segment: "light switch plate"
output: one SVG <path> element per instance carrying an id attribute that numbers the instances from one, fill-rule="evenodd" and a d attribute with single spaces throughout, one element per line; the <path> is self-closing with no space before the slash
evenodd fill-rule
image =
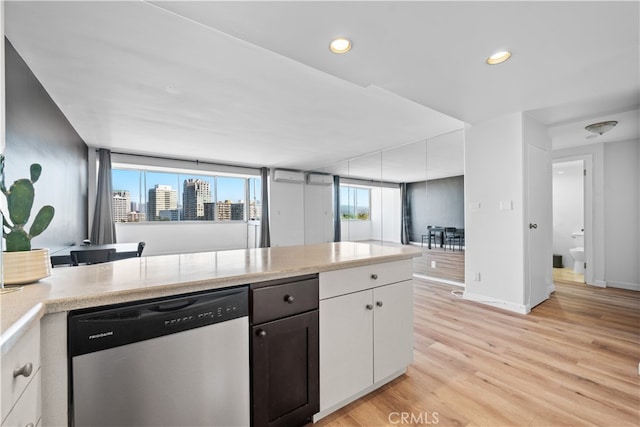
<path id="1" fill-rule="evenodd" d="M 500 211 L 509 211 L 513 210 L 513 204 L 512 200 L 507 200 L 505 201 L 500 201 L 499 207 L 500 209 Z"/>

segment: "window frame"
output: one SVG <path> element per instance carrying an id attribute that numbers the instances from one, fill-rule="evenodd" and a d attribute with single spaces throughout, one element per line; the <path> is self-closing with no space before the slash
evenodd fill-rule
<path id="1" fill-rule="evenodd" d="M 343 205 L 344 203 L 342 199 L 342 188 L 350 189 L 352 188 L 356 190 L 355 193 L 353 209 L 354 214 L 354 218 L 346 218 L 344 217 L 340 206 L 340 221 L 346 221 L 371 222 L 372 220 L 371 215 L 372 211 L 371 206 L 372 192 L 372 188 L 368 186 L 355 184 L 340 183 L 340 188 L 339 190 L 341 194 L 340 201 L 340 205 Z M 368 215 L 366 219 L 358 218 L 358 190 L 366 190 L 367 194 L 367 203 Z M 350 201 L 351 203 L 350 197 L 347 197 L 347 201 L 351 207 Z M 347 194 L 349 194 L 349 190 L 347 190 Z"/>
<path id="2" fill-rule="evenodd" d="M 260 169 L 195 161 L 188 161 L 123 154 L 112 154 L 112 173 L 117 170 L 137 171 L 140 175 L 140 186 L 139 191 L 144 191 L 144 195 L 140 193 L 138 203 L 144 202 L 148 206 L 148 197 L 147 193 L 150 189 L 147 184 L 147 172 L 174 174 L 178 177 L 179 184 L 177 189 L 178 209 L 183 209 L 183 192 L 184 180 L 192 178 L 196 179 L 207 177 L 211 186 L 211 201 L 218 204 L 218 177 L 243 179 L 243 220 L 185 220 L 181 218 L 174 221 L 156 221 L 147 219 L 147 212 L 145 208 L 145 221 L 139 222 L 117 222 L 118 225 L 129 224 L 158 224 L 162 223 L 177 224 L 193 223 L 212 224 L 234 224 L 260 221 L 260 214 L 255 218 L 250 218 L 249 196 L 250 192 L 249 188 L 250 182 L 261 182 Z M 131 189 L 114 187 L 112 191 L 127 190 L 131 193 Z M 261 190 L 255 194 L 257 203 L 261 195 Z"/>

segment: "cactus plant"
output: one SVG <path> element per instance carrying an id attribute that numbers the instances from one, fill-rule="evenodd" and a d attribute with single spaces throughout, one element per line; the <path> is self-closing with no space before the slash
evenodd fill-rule
<path id="1" fill-rule="evenodd" d="M 0 154 L 0 190 L 6 197 L 10 224 L 3 212 L 3 236 L 6 240 L 6 252 L 31 251 L 31 239 L 44 231 L 52 221 L 55 211 L 53 207 L 49 205 L 43 206 L 37 214 L 28 232 L 24 229 L 30 217 L 35 193 L 33 184 L 39 179 L 42 169 L 41 165 L 35 163 L 30 166 L 30 179 L 25 178 L 16 180 L 8 190 L 5 185 L 4 162 L 4 156 Z"/>

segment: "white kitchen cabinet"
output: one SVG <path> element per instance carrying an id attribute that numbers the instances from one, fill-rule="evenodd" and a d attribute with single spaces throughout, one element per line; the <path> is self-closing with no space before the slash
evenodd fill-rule
<path id="1" fill-rule="evenodd" d="M 380 287 L 373 289 L 374 303 L 373 329 L 374 333 L 374 383 L 381 381 L 413 362 L 413 282 L 409 280 L 394 284 Z"/>
<path id="2" fill-rule="evenodd" d="M 320 319 L 320 411 L 329 408 L 357 393 L 369 386 L 373 383 L 373 331 L 372 312 L 365 307 L 372 305 L 372 292 L 368 290 L 320 301 L 319 313 Z"/>
<path id="3" fill-rule="evenodd" d="M 411 259 L 329 272 L 320 274 L 320 412 L 313 420 L 319 419 L 382 385 L 403 373 L 413 357 L 413 285 L 411 278 Z"/>
<path id="4" fill-rule="evenodd" d="M 2 426 L 16 426 L 37 425 L 40 419 L 41 409 L 40 360 L 40 331 L 39 322 L 27 331 L 23 337 L 2 357 L 1 378 L 1 404 Z"/>

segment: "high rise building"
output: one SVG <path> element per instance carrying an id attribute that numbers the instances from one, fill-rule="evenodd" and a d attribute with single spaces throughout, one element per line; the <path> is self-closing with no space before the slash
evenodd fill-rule
<path id="1" fill-rule="evenodd" d="M 112 208 L 113 218 L 114 222 L 128 222 L 128 214 L 130 211 L 130 194 L 128 190 L 115 190 L 112 194 Z"/>
<path id="2" fill-rule="evenodd" d="M 177 220 L 173 214 L 168 217 L 165 214 L 161 219 L 160 211 L 173 211 L 178 212 L 177 197 L 177 190 L 173 190 L 171 186 L 167 185 L 155 185 L 155 187 L 148 190 L 147 217 L 148 221 L 168 220 L 166 219 Z"/>
<path id="3" fill-rule="evenodd" d="M 249 219 L 252 220 L 259 220 L 261 215 L 261 203 L 258 201 L 252 200 L 249 204 Z"/>
<path id="4" fill-rule="evenodd" d="M 204 219 L 210 221 L 216 220 L 216 203 L 212 202 L 207 202 L 209 203 L 204 203 Z"/>
<path id="5" fill-rule="evenodd" d="M 211 195 L 210 184 L 208 181 L 197 179 L 186 179 L 183 184 L 183 216 L 184 220 L 201 220 L 205 219 L 205 203 L 211 202 Z"/>
<path id="6" fill-rule="evenodd" d="M 145 215 L 146 214 L 133 211 L 129 212 L 127 218 L 127 222 L 144 222 L 145 220 Z"/>
<path id="7" fill-rule="evenodd" d="M 244 220 L 244 202 L 240 201 L 235 203 L 229 200 L 223 202 L 219 202 L 216 204 L 217 212 L 217 219 L 221 221 L 229 221 Z"/>

